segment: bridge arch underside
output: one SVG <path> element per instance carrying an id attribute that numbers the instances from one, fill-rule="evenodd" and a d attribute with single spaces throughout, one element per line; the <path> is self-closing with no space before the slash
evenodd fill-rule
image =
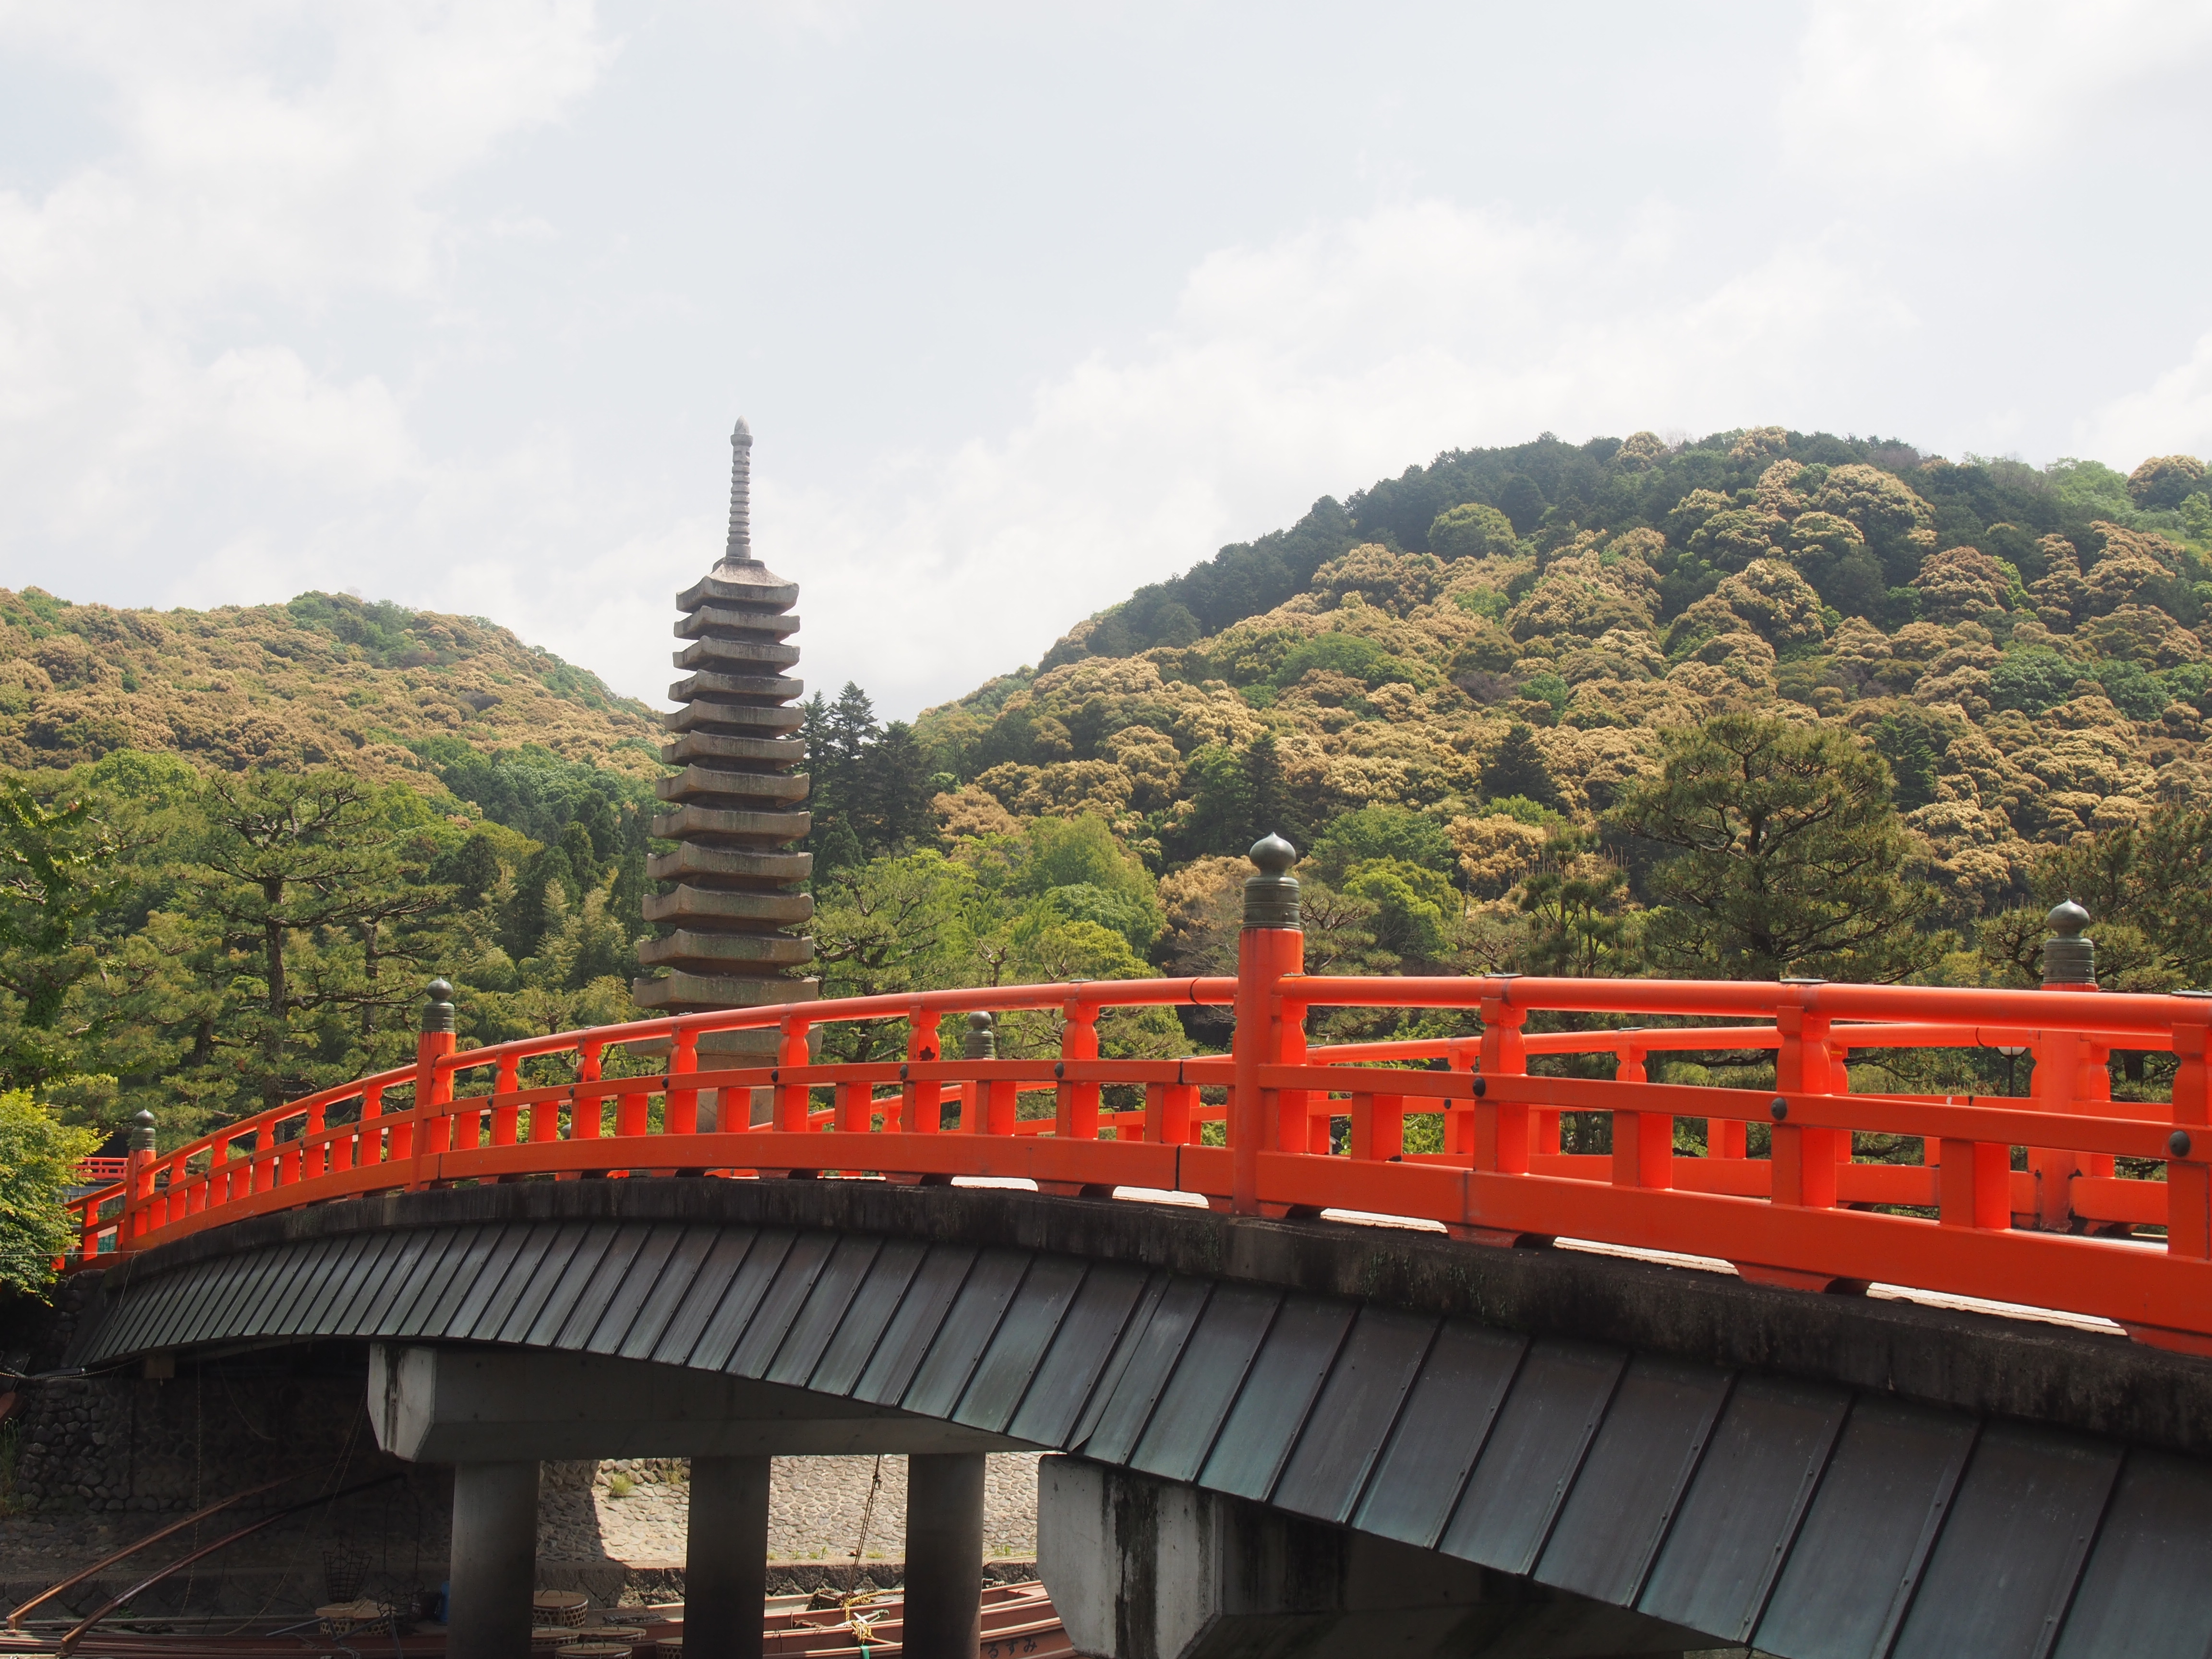
<path id="1" fill-rule="evenodd" d="M 1753 1285 L 1726 1275 L 1565 1249 L 1496 1249 L 1410 1231 L 1232 1217 L 1147 1203 L 876 1182 L 667 1179 L 518 1183 L 356 1200 L 238 1224 L 146 1254 L 109 1273 L 70 1359 L 90 1368 L 164 1353 L 339 1340 L 543 1360 L 583 1355 L 767 1399 L 817 1402 L 820 1416 L 900 1423 L 969 1445 L 1024 1445 L 1072 1455 L 1078 1468 L 1183 1488 L 1503 1576 L 1537 1594 L 1631 1612 L 1696 1646 L 1745 1644 L 1793 1659 L 1932 1655 L 2204 1655 L 2212 1633 L 2212 1364 L 2064 1327 Z"/>

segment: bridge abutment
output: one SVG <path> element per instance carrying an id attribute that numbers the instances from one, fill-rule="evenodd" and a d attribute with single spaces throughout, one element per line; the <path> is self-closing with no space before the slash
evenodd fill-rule
<path id="1" fill-rule="evenodd" d="M 1291 1515 L 1262 1504 L 1073 1457 L 1054 1456 L 1039 1464 L 1039 1569 L 1078 1651 L 1107 1659 L 1292 1659 L 1293 1656 L 1356 1653 L 1400 1659 L 1676 1659 L 1708 1644 L 1691 1632 L 1627 1610 L 1547 1589 L 1431 1551 Z"/>

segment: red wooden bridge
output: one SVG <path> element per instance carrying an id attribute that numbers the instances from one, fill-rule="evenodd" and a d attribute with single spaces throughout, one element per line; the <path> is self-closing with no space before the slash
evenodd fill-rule
<path id="1" fill-rule="evenodd" d="M 951 989 L 665 1018 L 461 1050 L 440 987 L 414 1064 L 315 1093 L 167 1152 L 133 1151 L 119 1181 L 80 1197 L 81 1266 L 250 1218 L 368 1194 L 488 1182 L 691 1172 L 764 1179 L 1025 1177 L 1047 1192 L 1103 1194 L 1125 1188 L 1195 1194 L 1217 1209 L 1282 1216 L 1349 1211 L 1439 1222 L 1456 1237 L 1494 1245 L 1559 1237 L 1729 1261 L 1747 1279 L 1818 1290 L 1869 1281 L 2106 1317 L 2154 1346 L 2212 1354 L 2212 1144 L 2205 1062 L 2212 994 L 2100 994 L 2093 981 L 2028 991 L 1827 982 L 1306 975 L 1296 926 L 1247 926 L 1235 975 Z M 1855 1051 L 1982 1047 L 2032 1056 L 2025 1095 L 1948 1097 L 1852 1092 L 1844 1060 Z M 1098 1020 L 1108 1010 L 1198 1005 L 1234 1012 L 1231 1052 L 1166 1060 L 1100 1059 Z M 1479 1036 L 1310 1048 L 1306 1016 L 1324 1008 L 1457 1011 L 1475 1017 Z M 1058 1058 L 997 1059 L 980 1018 L 961 1054 L 940 1051 L 945 1017 L 1052 1012 L 1062 1020 Z M 1649 1055 L 1682 1051 L 1772 1051 L 1772 1088 L 1697 1086 L 1649 1081 Z M 905 1059 L 871 1064 L 817 1064 L 809 1034 L 839 1023 L 904 1021 Z M 2170 1103 L 2114 1102 L 2107 1065 L 2117 1050 L 2175 1056 Z M 698 1039 L 709 1031 L 763 1028 L 781 1033 L 779 1064 L 702 1071 Z M 1562 1113 L 1609 1116 L 1610 1156 L 1562 1152 Z M 773 1103 L 759 1122 L 702 1131 L 705 1091 Z M 1542 1075 L 1531 1062 L 1564 1055 L 1613 1057 L 1612 1077 Z M 1407 1123 L 1440 1115 L 1432 1151 L 1407 1151 Z M 1678 1119 L 1705 1124 L 1702 1154 L 1677 1150 Z M 1583 1029 L 1529 1032 L 1531 1015 L 1581 1015 Z M 1898 1136 L 1919 1143 L 1919 1162 L 1893 1162 Z"/>

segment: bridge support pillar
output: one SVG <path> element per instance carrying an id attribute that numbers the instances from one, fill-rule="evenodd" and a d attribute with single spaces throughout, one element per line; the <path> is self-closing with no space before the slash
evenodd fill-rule
<path id="1" fill-rule="evenodd" d="M 539 1465 L 533 1462 L 461 1462 L 455 1465 L 447 1639 L 451 1652 L 477 1659 L 526 1659 L 531 1653 Z"/>
<path id="2" fill-rule="evenodd" d="M 691 1461 L 685 1583 L 684 1651 L 692 1659 L 762 1659 L 770 1488 L 770 1459 L 766 1456 L 696 1457 Z"/>
<path id="3" fill-rule="evenodd" d="M 985 1464 L 981 1453 L 913 1455 L 908 1459 L 903 1639 L 906 1659 L 971 1659 L 979 1651 Z"/>
<path id="4" fill-rule="evenodd" d="M 1039 1569 L 1078 1652 L 1109 1659 L 1274 1659 L 1296 1654 L 1369 1654 L 1403 1659 L 1504 1654 L 1521 1659 L 1677 1659 L 1711 1643 L 1678 1627 L 1427 1550 L 1305 1518 L 1264 1505 L 1071 1457 L 1049 1455 L 1039 1464 Z"/>

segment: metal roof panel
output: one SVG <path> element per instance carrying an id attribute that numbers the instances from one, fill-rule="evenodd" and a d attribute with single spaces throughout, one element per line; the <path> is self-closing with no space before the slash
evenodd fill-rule
<path id="1" fill-rule="evenodd" d="M 704 1325 L 687 1363 L 696 1368 L 722 1370 L 738 1346 L 757 1308 L 775 1282 L 800 1235 L 792 1229 L 763 1229 Z"/>
<path id="2" fill-rule="evenodd" d="M 1441 1322 L 1437 1319 L 1363 1306 L 1334 1360 L 1273 1493 L 1274 1504 L 1338 1524 L 1347 1519 L 1385 1443 Z"/>
<path id="3" fill-rule="evenodd" d="M 1578 1341 L 1542 1338 L 1531 1344 L 1470 1476 L 1459 1505 L 1438 1546 L 1446 1553 L 1516 1575 L 1527 1575 L 1540 1554 L 1602 1419 L 1629 1357 L 1624 1350 Z"/>
<path id="4" fill-rule="evenodd" d="M 954 1421 L 996 1431 L 1002 1431 L 1020 1404 L 1034 1375 L 1085 1279 L 1085 1263 L 1073 1256 L 1044 1255 L 1035 1258 L 951 1413 Z M 1102 1355 L 1111 1339 L 1099 1344 Z"/>
<path id="5" fill-rule="evenodd" d="M 763 1234 L 759 1230 L 746 1227 L 726 1230 L 714 1243 L 693 1279 L 673 1306 L 647 1357 L 659 1363 L 688 1364 L 723 1301 L 732 1293 L 754 1255 L 763 1250 L 776 1254 L 788 1243 L 788 1233 Z"/>
<path id="6" fill-rule="evenodd" d="M 1878 1659 L 1887 1650 L 1950 1503 L 1978 1429 L 1971 1418 L 1863 1394 L 1856 1398 L 1755 1633 L 1753 1646 L 1795 1659 Z M 1855 1573 L 1838 1576 L 1832 1566 L 1839 1559 L 1859 1564 Z"/>
<path id="7" fill-rule="evenodd" d="M 1634 1605 L 1731 1389 L 1733 1375 L 1717 1369 L 1638 1354 L 1631 1358 L 1535 1570 L 1536 1579 L 1615 1605 Z"/>
<path id="8" fill-rule="evenodd" d="M 1891 1659 L 1951 1659 L 1966 1653 L 1981 1659 L 2040 1659 L 2050 1651 L 2118 1473 L 2122 1449 L 2112 1443 L 2039 1427 L 1996 1421 L 1984 1425 L 1893 1649 Z"/>
<path id="9" fill-rule="evenodd" d="M 1648 1614 L 1741 1644 L 1749 1638 L 1850 1407 L 1850 1395 L 1844 1389 L 1780 1378 L 1749 1376 L 1738 1381 L 1637 1607 Z"/>
<path id="10" fill-rule="evenodd" d="M 1109 1368 L 1068 1448 L 1102 1462 L 1124 1462 L 1145 1428 L 1213 1287 L 1209 1280 L 1177 1276 L 1165 1279 L 1141 1313 L 1141 1321 L 1125 1331 Z"/>
<path id="11" fill-rule="evenodd" d="M 1257 1500 L 1268 1498 L 1352 1323 L 1357 1306 L 1338 1299 L 1295 1296 L 1288 1297 L 1268 1332 L 1199 1474 L 1200 1482 L 1212 1489 Z"/>
<path id="12" fill-rule="evenodd" d="M 899 1402 L 905 1410 L 939 1418 L 949 1416 L 1022 1285 L 1032 1259 L 1028 1252 L 1006 1249 L 985 1249 L 972 1268 Z"/>
<path id="13" fill-rule="evenodd" d="M 910 1282 L 928 1253 L 927 1246 L 916 1241 L 894 1240 L 885 1243 L 852 1298 L 807 1383 L 811 1389 L 842 1396 L 849 1395 L 865 1371 L 896 1315 Z"/>
<path id="14" fill-rule="evenodd" d="M 1130 1467 L 1171 1480 L 1193 1480 L 1206 1460 L 1285 1298 L 1280 1291 L 1231 1282 L 1216 1285 L 1175 1362 L 1151 1415 L 1126 1461 Z"/>
<path id="15" fill-rule="evenodd" d="M 653 1225 L 623 1277 L 609 1295 L 607 1310 L 580 1346 L 587 1352 L 609 1355 L 619 1352 L 629 1330 L 658 1285 L 669 1259 L 687 1229 L 683 1224 L 662 1222 Z"/>
<path id="16" fill-rule="evenodd" d="M 1125 1364 L 1134 1346 L 1134 1332 L 1149 1312 L 1147 1295 L 1156 1297 L 1166 1279 L 1131 1265 L 1099 1263 L 1091 1266 L 1020 1399 L 1006 1429 L 1012 1437 L 1041 1444 L 1061 1446 L 1089 1431 L 1085 1420 L 1094 1407 L 1103 1411 L 1117 1354 Z"/>
<path id="17" fill-rule="evenodd" d="M 571 1222 L 544 1230 L 544 1243 L 526 1273 L 518 1276 L 509 1294 L 485 1311 L 466 1334 L 471 1340 L 514 1341 L 528 1332 L 557 1289 L 592 1231 L 588 1224 Z"/>
<path id="18" fill-rule="evenodd" d="M 765 1376 L 771 1382 L 802 1387 L 808 1382 L 872 1270 L 884 1243 L 878 1237 L 851 1235 L 839 1238 L 791 1324 Z"/>
<path id="19" fill-rule="evenodd" d="M 2128 1456 L 2055 1649 L 2055 1659 L 2100 1659 L 2121 1654 L 2130 1659 L 2204 1659 L 2212 1646 L 2212 1474 L 2202 1463 L 2167 1455 L 2136 1450 Z"/>
<path id="20" fill-rule="evenodd" d="M 623 1358 L 642 1359 L 650 1358 L 678 1307 L 696 1285 L 705 1263 L 726 1234 L 721 1228 L 696 1225 L 684 1228 L 658 1282 L 640 1306 L 636 1316 L 623 1336 L 618 1352 Z"/>
<path id="21" fill-rule="evenodd" d="M 908 1282 L 896 1309 L 852 1393 L 854 1397 L 876 1405 L 894 1405 L 904 1393 L 942 1326 L 946 1315 L 980 1253 L 973 1246 L 933 1245 Z"/>
<path id="22" fill-rule="evenodd" d="M 1352 1518 L 1352 1525 L 1419 1547 L 1435 1547 L 1452 1516 L 1471 1471 L 1486 1446 L 1529 1345 L 1528 1338 L 1458 1321 L 1444 1321 L 1425 1356 Z"/>

